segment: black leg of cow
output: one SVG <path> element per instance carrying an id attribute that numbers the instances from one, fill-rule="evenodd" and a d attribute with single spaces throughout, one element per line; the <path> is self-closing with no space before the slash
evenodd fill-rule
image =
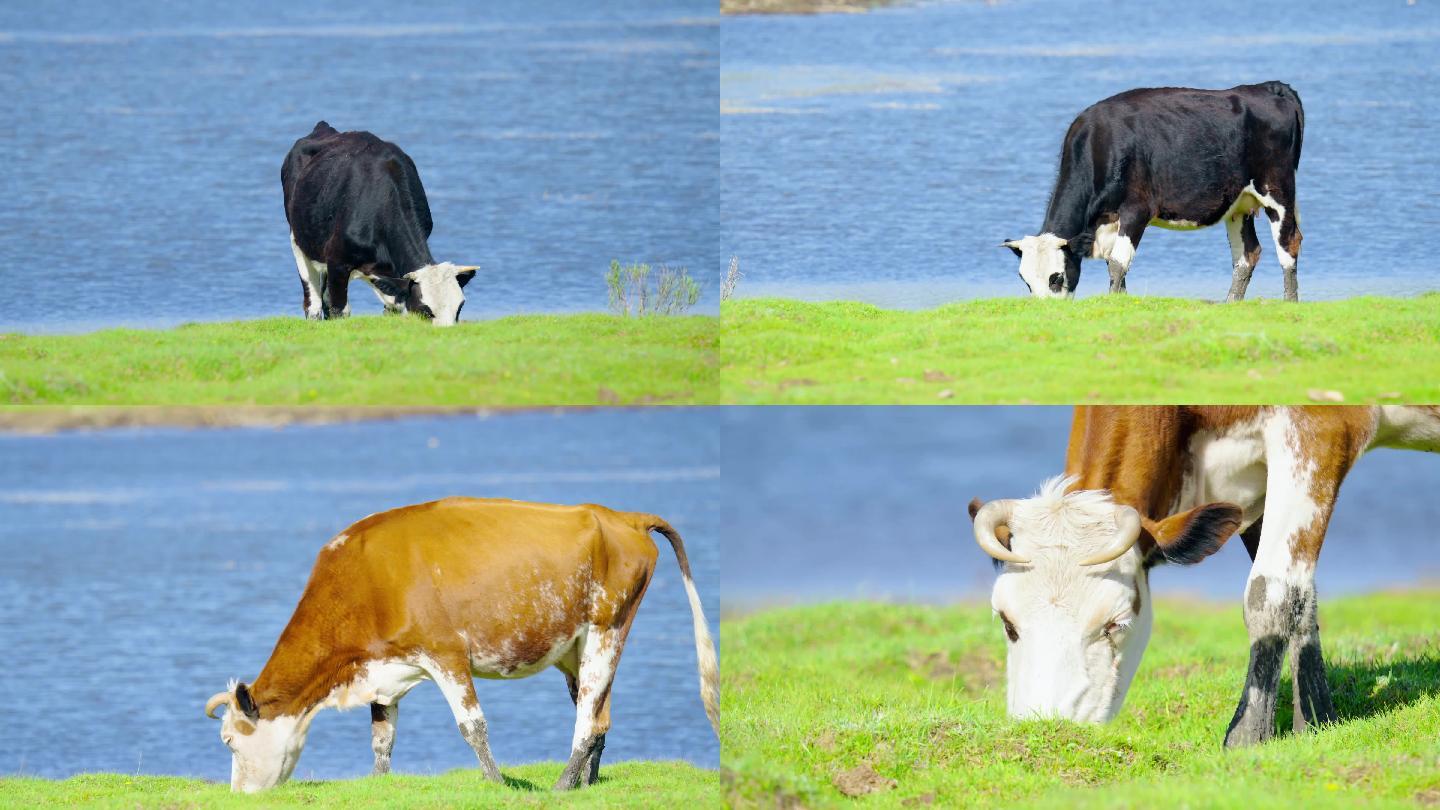
<path id="1" fill-rule="evenodd" d="M 370 705 L 371 712 L 372 748 L 374 755 L 374 774 L 381 775 L 389 773 L 398 717 L 398 702 L 383 706 L 377 702 Z"/>
<path id="2" fill-rule="evenodd" d="M 1227 748 L 1252 745 L 1271 739 L 1275 732 L 1275 710 L 1282 664 L 1289 637 L 1286 619 L 1286 606 L 1272 604 L 1268 595 L 1269 580 L 1264 576 L 1253 576 L 1247 588 L 1245 618 L 1251 639 L 1250 656 L 1244 689 L 1234 716 L 1227 730 L 1224 743 Z"/>
<path id="3" fill-rule="evenodd" d="M 1298 302 L 1298 260 L 1302 238 L 1293 211 L 1288 211 L 1281 225 L 1280 234 L 1280 240 L 1288 254 L 1289 260 L 1287 264 L 1282 265 L 1284 273 L 1284 295 L 1286 301 Z"/>
<path id="4" fill-rule="evenodd" d="M 1295 732 L 1302 732 L 1310 726 L 1337 722 L 1337 718 L 1322 656 L 1316 607 L 1316 594 L 1313 586 L 1296 594 L 1296 628 L 1290 643 L 1290 664 L 1293 681 L 1294 714 L 1292 727 Z"/>
<path id="5" fill-rule="evenodd" d="M 332 264 L 327 266 L 326 277 L 326 288 L 327 292 L 326 307 L 326 318 L 342 318 L 348 316 L 350 309 L 348 303 L 348 288 L 350 277 L 350 267 Z"/>

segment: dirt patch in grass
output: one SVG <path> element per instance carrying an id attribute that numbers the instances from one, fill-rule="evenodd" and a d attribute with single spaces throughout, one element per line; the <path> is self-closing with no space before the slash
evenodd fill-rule
<path id="1" fill-rule="evenodd" d="M 984 650 L 971 650 L 955 660 L 949 651 L 925 652 L 912 649 L 907 657 L 907 663 L 911 671 L 931 681 L 957 681 L 968 693 L 980 692 L 1003 684 L 1003 674 L 1001 664 Z"/>
<path id="2" fill-rule="evenodd" d="M 898 787 L 898 781 L 877 773 L 869 763 L 863 763 L 856 767 L 838 774 L 832 780 L 836 788 L 845 796 L 854 797 L 890 790 Z"/>

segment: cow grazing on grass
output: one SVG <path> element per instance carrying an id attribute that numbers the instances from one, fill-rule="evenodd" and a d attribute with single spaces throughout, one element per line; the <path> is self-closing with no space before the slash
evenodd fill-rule
<path id="1" fill-rule="evenodd" d="M 501 781 L 471 677 L 525 678 L 552 666 L 564 672 L 577 716 L 570 758 L 555 788 L 566 789 L 595 782 L 610 720 L 611 685 L 628 632 L 656 567 L 657 549 L 648 532 L 658 530 L 673 546 L 691 607 L 703 705 L 718 735 L 718 675 L 716 657 L 680 535 L 667 522 L 653 515 L 619 512 L 595 505 L 561 506 L 489 499 L 451 498 L 370 515 L 335 537 L 320 552 L 303 595 L 264 668 L 253 684 L 234 683 L 207 701 L 206 715 L 225 705 L 220 737 L 232 751 L 232 790 L 252 792 L 285 782 L 297 764 L 311 722 L 322 708 L 370 705 L 375 772 L 388 773 L 399 701 L 423 679 L 437 683 L 488 779 Z"/>
<path id="2" fill-rule="evenodd" d="M 321 120 L 310 134 L 297 141 L 286 156 L 281 173 L 285 210 L 302 288 L 302 305 L 308 319 L 340 318 L 349 315 L 348 286 L 353 276 L 371 285 L 387 313 L 416 312 L 442 327 L 456 323 L 464 303 L 463 289 L 478 268 L 434 261 L 427 244 L 433 225 L 427 199 L 413 160 L 398 147 L 367 132 L 339 132 Z"/>
<path id="3" fill-rule="evenodd" d="M 1226 746 L 1246 745 L 1272 738 L 1282 659 L 1288 649 L 1294 684 L 1294 730 L 1336 720 L 1321 651 L 1314 582 L 1315 567 L 1340 484 L 1353 463 L 1369 448 L 1388 447 L 1440 452 L 1440 407 L 1084 407 L 1077 409 L 1070 436 L 1064 477 L 1050 481 L 1031 499 L 970 503 L 976 541 L 1002 567 L 991 598 L 1008 639 L 1008 709 L 1015 716 L 1049 716 L 1103 722 L 1118 714 L 1149 638 L 1153 611 L 1147 571 L 1157 564 L 1198 564 L 1239 531 L 1253 563 L 1244 597 L 1244 616 L 1250 639 L 1249 667 L 1239 704 L 1225 737 Z"/>
<path id="4" fill-rule="evenodd" d="M 1146 225 L 1189 231 L 1224 221 L 1232 252 L 1233 278 L 1227 301 L 1242 300 L 1261 250 L 1253 222 L 1256 211 L 1265 210 L 1283 273 L 1285 300 L 1298 301 L 1297 264 L 1301 243 L 1294 180 L 1301 152 L 1305 116 L 1297 93 L 1283 82 L 1268 82 L 1222 90 L 1175 88 L 1134 89 L 1104 100 L 1083 111 L 1072 123 L 1063 142 L 1059 173 L 1039 235 L 1004 242 L 1020 259 L 1020 275 L 1035 297 L 1071 297 L 1078 286 L 1082 258 L 1106 259 L 1109 267 L 1111 293 L 1126 291 L 1126 276 Z"/>

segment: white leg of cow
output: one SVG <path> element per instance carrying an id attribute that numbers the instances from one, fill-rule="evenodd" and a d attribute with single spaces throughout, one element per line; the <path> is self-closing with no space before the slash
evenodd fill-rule
<path id="1" fill-rule="evenodd" d="M 1258 245 L 1253 228 L 1253 217 L 1242 215 L 1236 215 L 1225 220 L 1228 240 L 1231 249 L 1233 273 L 1232 285 L 1227 296 L 1227 302 L 1243 301 L 1254 270 L 1254 258 L 1258 256 Z"/>
<path id="2" fill-rule="evenodd" d="M 1275 709 L 1282 663 L 1287 647 L 1293 648 L 1291 661 L 1295 668 L 1297 706 L 1306 722 L 1332 722 L 1335 716 L 1320 651 L 1319 630 L 1315 612 L 1314 569 L 1339 485 L 1353 457 L 1308 458 L 1306 450 L 1327 445 L 1323 438 L 1309 436 L 1310 431 L 1288 414 L 1276 417 L 1266 429 L 1267 484 L 1263 524 L 1245 594 L 1244 615 L 1250 639 L 1250 657 L 1244 690 L 1225 738 L 1226 747 L 1250 745 L 1270 739 L 1275 733 Z"/>
<path id="3" fill-rule="evenodd" d="M 482 771 L 489 780 L 499 783 L 503 782 L 503 778 L 489 747 L 487 726 L 476 695 L 472 678 L 467 663 L 464 668 L 435 666 L 432 661 L 421 664 L 440 689 L 451 709 L 461 733 L 475 752 Z"/>
<path id="4" fill-rule="evenodd" d="M 573 738 L 571 755 L 555 789 L 560 790 L 573 789 L 595 778 L 604 738 L 610 724 L 610 692 L 623 641 L 623 631 L 614 628 L 606 629 L 592 625 L 583 636 L 576 690 L 576 724 Z"/>
<path id="5" fill-rule="evenodd" d="M 1122 232 L 1115 236 L 1113 245 L 1107 257 L 1107 261 L 1110 278 L 1110 293 L 1126 293 L 1125 277 L 1133 260 L 1135 253 L 1135 247 L 1128 236 Z"/>
<path id="6" fill-rule="evenodd" d="M 324 289 L 324 265 L 311 261 L 298 246 L 292 232 L 291 244 L 302 286 L 302 305 L 307 319 L 318 320 L 323 318 L 321 302 Z"/>
<path id="7" fill-rule="evenodd" d="M 398 717 L 398 701 L 387 705 L 371 703 L 372 735 L 372 750 L 374 754 L 374 774 L 381 775 L 389 773 Z"/>
<path id="8" fill-rule="evenodd" d="M 1283 205 L 1267 200 L 1266 210 L 1271 226 L 1272 236 L 1284 276 L 1284 295 L 1286 301 L 1298 301 L 1298 257 L 1301 240 L 1296 213 L 1293 205 L 1288 209 Z"/>

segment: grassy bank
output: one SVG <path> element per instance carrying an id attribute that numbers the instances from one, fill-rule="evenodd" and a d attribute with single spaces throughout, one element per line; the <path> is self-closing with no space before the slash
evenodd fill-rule
<path id="1" fill-rule="evenodd" d="M 25 778 L 0 779 L 0 805 L 11 807 L 59 806 L 158 807 L 285 807 L 316 806 L 379 807 L 575 807 L 579 808 L 700 807 L 717 805 L 720 787 L 717 773 L 678 762 L 625 762 L 602 766 L 601 782 L 567 794 L 548 791 L 563 769 L 563 763 L 544 763 L 502 768 L 508 783 L 502 787 L 488 782 L 476 771 L 458 771 L 436 776 L 392 776 L 324 782 L 294 782 L 255 796 L 231 794 L 228 785 L 186 778 L 105 774 L 82 775 L 59 781 Z"/>
<path id="2" fill-rule="evenodd" d="M 729 801 L 740 807 L 839 806 L 868 786 L 866 806 L 1233 807 L 1237 808 L 1347 806 L 1362 800 L 1397 805 L 1440 801 L 1440 591 L 1321 600 L 1322 639 L 1340 723 L 1313 734 L 1283 736 L 1258 748 L 1227 752 L 1220 745 L 1244 681 L 1249 647 L 1239 605 L 1160 601 L 1150 646 L 1120 718 L 1102 727 L 1050 721 L 1013 722 L 1004 715 L 1004 634 L 985 604 L 945 608 L 847 603 L 769 611 L 721 623 L 725 650 L 722 776 Z M 1288 674 L 1280 696 L 1279 728 L 1290 729 L 1291 701 Z"/>
<path id="3" fill-rule="evenodd" d="M 529 406 L 704 403 L 716 400 L 717 319 L 699 316 L 627 318 L 598 314 L 516 316 L 438 329 L 416 318 L 370 316 L 322 323 L 289 318 L 187 325 L 167 330 L 117 329 L 79 335 L 0 335 L 0 404 L 21 405 L 233 405 L 448 405 Z"/>
<path id="4" fill-rule="evenodd" d="M 1082 402 L 1291 403 L 1332 400 L 1337 393 L 1347 402 L 1440 400 L 1440 293 L 1404 299 L 1368 297 L 1332 302 L 1291 304 L 1262 300 L 1222 305 L 1197 300 L 1102 296 L 1076 301 L 1045 301 L 1016 298 L 967 301 L 923 311 L 896 311 L 850 302 L 810 303 L 776 299 L 731 300 L 722 306 L 721 397 L 729 403 L 825 404 Z"/>

